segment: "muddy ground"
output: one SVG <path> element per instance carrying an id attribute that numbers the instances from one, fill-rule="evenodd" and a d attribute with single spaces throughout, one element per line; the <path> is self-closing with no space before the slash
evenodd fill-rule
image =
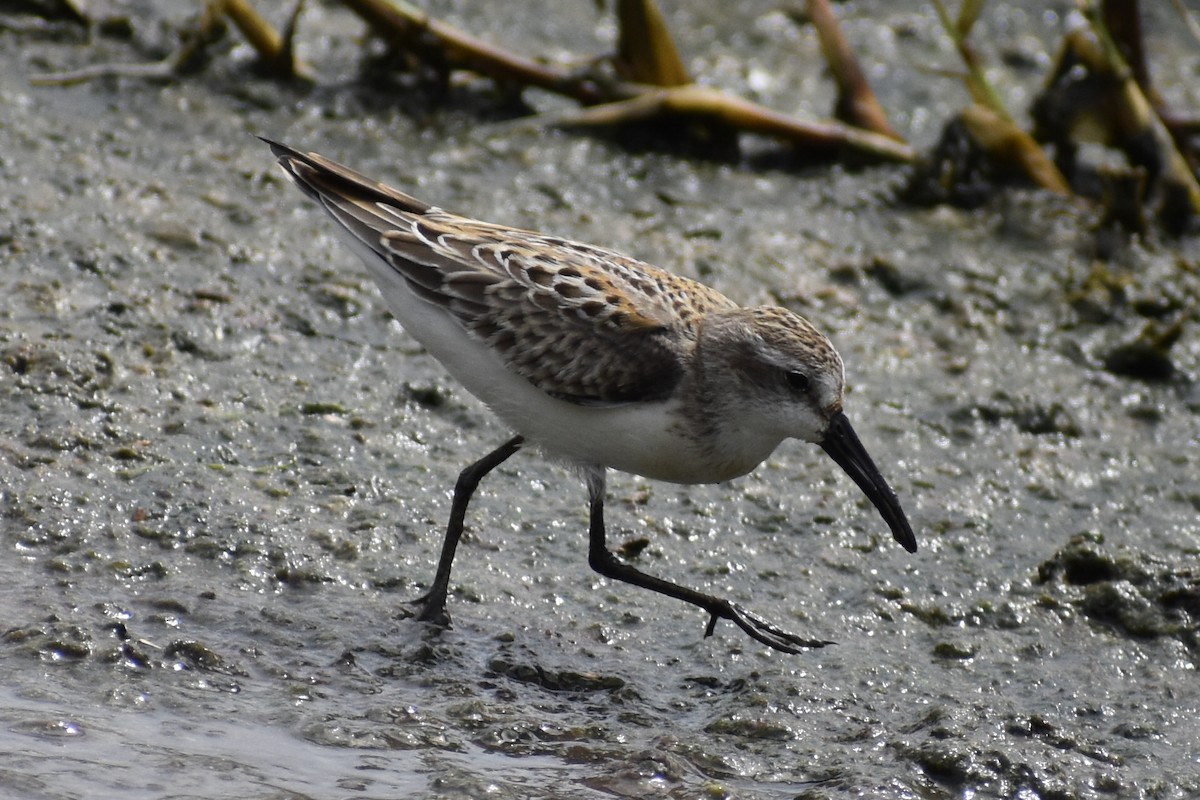
<path id="1" fill-rule="evenodd" d="M 1199 575 L 1200 529 L 1200 237 L 1098 235 L 1096 207 L 1021 188 L 1001 191 L 977 210 L 911 207 L 894 199 L 908 168 L 798 162 L 757 140 L 732 164 L 630 149 L 603 136 L 514 123 L 512 103 L 481 81 L 461 80 L 440 105 L 402 79 L 361 78 L 363 25 L 333 4 L 312 3 L 301 22 L 300 49 L 319 77 L 310 89 L 256 76 L 244 45 L 219 53 L 204 71 L 173 83 L 112 78 L 65 88 L 31 86 L 34 73 L 164 56 L 190 9 L 184 3 L 110 1 L 96 13 L 128 21 L 92 36 L 0 7 L 0 434 L 0 794 L 24 797 L 384 798 L 1193 797 L 1200 793 Z M 612 246 L 714 286 L 745 304 L 782 303 L 828 332 L 848 364 L 847 413 L 906 506 L 922 548 L 911 556 L 894 544 L 874 510 L 816 447 L 789 442 L 752 475 L 726 485 L 684 488 L 619 475 L 610 480 L 610 537 L 644 570 L 720 594 L 835 647 L 791 657 L 758 646 L 726 623 L 705 639 L 701 612 L 594 575 L 586 566 L 586 494 L 574 473 L 524 452 L 490 476 L 473 506 L 452 585 L 453 628 L 441 633 L 403 618 L 403 603 L 429 584 L 457 471 L 509 435 L 393 321 L 368 277 L 323 216 L 278 173 L 259 133 L 326 154 L 451 210 Z M 833 97 L 813 32 L 776 2 L 662 3 L 690 66 L 707 81 L 787 111 L 824 117 Z M 960 85 L 929 70 L 958 63 L 924 4 L 864 2 L 837 6 L 894 125 L 923 149 L 967 98 Z M 559 60 L 609 47 L 613 25 L 592 3 L 459 3 L 437 2 L 433 11 L 491 40 Z M 1022 114 L 1038 89 L 1071 3 L 989 4 L 979 36 L 1008 103 Z M 1164 2 L 1146 23 L 1159 82 L 1180 108 L 1200 108 L 1200 49 Z M 1113 359 L 1150 326 L 1185 321 L 1163 376 L 1133 377 Z M 564 110 L 563 101 L 530 91 L 532 111 Z M 258 4 L 281 21 L 283 4 Z"/>

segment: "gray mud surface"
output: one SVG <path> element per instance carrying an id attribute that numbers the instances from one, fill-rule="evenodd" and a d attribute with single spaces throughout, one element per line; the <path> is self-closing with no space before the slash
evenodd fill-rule
<path id="1" fill-rule="evenodd" d="M 1098 237 L 1093 206 L 1009 189 L 977 211 L 911 208 L 892 199 L 905 168 L 783 164 L 762 141 L 737 165 L 629 150 L 603 137 L 521 125 L 485 81 L 460 80 L 440 107 L 403 83 L 359 80 L 363 25 L 330 4 L 309 3 L 299 42 L 320 80 L 305 90 L 257 76 L 240 44 L 179 83 L 108 79 L 66 88 L 32 87 L 30 74 L 165 56 L 189 3 L 89 3 L 131 25 L 91 39 L 0 6 L 0 796 L 28 798 L 726 798 L 1190 798 L 1200 796 L 1200 325 L 1200 239 Z M 436 632 L 401 613 L 431 578 L 455 476 L 509 434 L 407 337 L 323 215 L 285 180 L 255 133 L 318 151 L 452 210 L 614 247 L 711 284 L 744 304 L 783 303 L 828 331 L 848 365 L 847 413 L 908 509 L 922 549 L 906 555 L 859 492 L 816 447 L 790 442 L 746 479 L 690 489 L 619 475 L 610 479 L 609 536 L 642 570 L 721 594 L 801 633 L 840 644 L 795 657 L 765 650 L 725 623 L 709 639 L 696 609 L 595 576 L 586 566 L 586 492 L 572 472 L 525 452 L 488 478 L 474 504 L 452 584 L 453 629 Z M 823 117 L 833 99 L 814 35 L 773 2 L 663 5 L 696 75 L 777 108 Z M 893 123 L 922 148 L 967 98 L 959 83 L 924 70 L 959 66 L 930 9 L 917 3 L 857 2 L 837 6 Z M 607 48 L 613 26 L 590 2 L 458 3 L 433 10 L 490 40 L 557 59 Z M 990 4 L 978 36 L 1013 109 L 1027 109 L 1072 4 Z M 1147 28 L 1160 84 L 1179 108 L 1200 108 L 1200 49 L 1161 2 Z M 1144 380 L 1108 370 L 1144 328 L 1186 319 L 1166 379 Z M 563 102 L 531 91 L 534 110 L 563 110 Z M 285 3 L 259 3 L 278 22 Z"/>

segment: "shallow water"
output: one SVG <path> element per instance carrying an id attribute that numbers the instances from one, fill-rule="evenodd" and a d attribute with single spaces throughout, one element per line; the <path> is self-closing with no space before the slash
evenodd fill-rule
<path id="1" fill-rule="evenodd" d="M 412 114 L 354 81 L 356 23 L 341 11 L 309 9 L 302 42 L 322 81 L 307 93 L 250 76 L 239 51 L 177 86 L 113 80 L 67 89 L 30 88 L 28 73 L 133 57 L 127 42 L 0 31 L 0 108 L 0 177 L 0 498 L 1 793 L 23 797 L 983 797 L 1190 797 L 1200 792 L 1197 654 L 1200 439 L 1199 344 L 1194 315 L 1171 353 L 1177 378 L 1149 384 L 1105 372 L 1104 353 L 1141 331 L 1149 308 L 1197 297 L 1197 238 L 1120 243 L 1108 268 L 1133 278 L 1123 297 L 1090 275 L 1098 258 L 1092 209 L 1014 190 L 978 212 L 914 209 L 888 199 L 904 170 L 730 166 L 627 151 L 602 139 L 505 124 L 486 90 L 461 87 L 450 109 Z M 330 224 L 275 171 L 258 133 L 322 152 L 452 209 L 615 247 L 707 282 L 745 303 L 783 302 L 828 331 L 848 364 L 848 413 L 907 508 L 923 549 L 911 557 L 894 544 L 876 513 L 817 448 L 789 442 L 752 475 L 728 485 L 682 488 L 619 475 L 610 479 L 610 537 L 616 545 L 647 538 L 639 568 L 724 595 L 799 632 L 839 643 L 798 657 L 766 651 L 724 623 L 706 640 L 701 612 L 597 577 L 585 566 L 586 495 L 577 476 L 530 453 L 513 458 L 483 483 L 455 569 L 451 630 L 431 631 L 400 614 L 431 578 L 455 475 L 508 435 L 393 323 L 365 273 L 333 238 Z M 767 3 L 745 3 L 724 18 L 664 3 L 697 72 L 779 107 L 823 114 L 831 98 L 811 35 Z M 955 64 L 928 11 L 904 4 L 840 6 L 896 125 L 924 145 L 964 96 L 957 85 L 919 72 L 924 63 Z M 477 32 L 546 53 L 550 37 L 581 53 L 612 32 L 589 6 L 533 5 L 490 21 L 465 2 L 441 7 Z M 1054 18 L 996 6 L 986 20 L 998 52 L 1040 53 L 1054 38 Z M 1172 97 L 1200 62 L 1175 25 L 1155 17 L 1152 38 Z M 997 66 L 1015 108 L 1037 90 L 1036 68 Z M 156 21 L 174 5 L 147 5 Z"/>

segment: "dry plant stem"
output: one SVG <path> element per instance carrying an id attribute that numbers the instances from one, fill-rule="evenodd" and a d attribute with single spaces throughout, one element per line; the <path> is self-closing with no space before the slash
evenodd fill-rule
<path id="1" fill-rule="evenodd" d="M 953 40 L 968 71 L 964 79 L 976 104 L 963 112 L 962 117 L 977 144 L 999 161 L 1014 165 L 1036 185 L 1062 195 L 1070 195 L 1069 183 L 1032 137 L 1018 126 L 985 76 L 976 54 L 968 40 L 972 28 L 982 12 L 984 0 L 964 0 L 956 20 L 952 20 L 943 0 L 933 0 L 944 29 Z"/>
<path id="2" fill-rule="evenodd" d="M 533 86 L 570 97 L 585 105 L 632 97 L 637 91 L 620 83 L 602 85 L 593 78 L 559 70 L 495 46 L 456 28 L 433 18 L 402 0 L 342 0 L 343 4 L 366 21 L 378 34 L 394 42 L 426 50 L 432 41 L 441 47 L 450 66 L 474 71 L 495 79 L 510 80 L 524 86 Z"/>
<path id="3" fill-rule="evenodd" d="M 848 149 L 886 160 L 911 162 L 915 154 L 910 146 L 873 132 L 842 125 L 796 119 L 711 88 L 690 84 L 667 88 L 624 82 L 606 82 L 556 69 L 499 48 L 429 16 L 401 0 L 341 0 L 383 36 L 418 49 L 428 47 L 430 40 L 440 46 L 451 67 L 473 70 L 491 78 L 511 80 L 571 97 L 585 105 L 596 106 L 578 113 L 550 118 L 559 125 L 610 125 L 650 119 L 657 116 L 695 116 L 723 123 L 736 130 L 762 134 L 817 149 Z"/>
<path id="4" fill-rule="evenodd" d="M 1162 150 L 1164 156 L 1163 173 L 1165 178 L 1176 185 L 1186 195 L 1192 214 L 1200 214 L 1200 184 L 1185 158 L 1177 148 L 1171 134 L 1133 80 L 1125 80 L 1122 89 L 1126 104 L 1136 109 L 1136 113 L 1146 117 L 1154 138 Z"/>
<path id="5" fill-rule="evenodd" d="M 300 16 L 305 6 L 305 0 L 296 0 L 296 4 L 286 24 L 282 35 L 284 48 L 282 56 L 291 67 L 292 74 L 305 81 L 315 80 L 308 66 L 298 58 L 295 49 L 295 36 Z"/>
<path id="6" fill-rule="evenodd" d="M 798 119 L 708 87 L 693 84 L 669 89 L 648 90 L 633 99 L 596 106 L 570 115 L 558 117 L 555 123 L 564 126 L 612 125 L 649 120 L 656 117 L 697 117 L 721 123 L 735 130 L 759 134 L 782 140 L 803 149 L 830 150 L 847 149 L 885 160 L 908 163 L 914 159 L 915 153 L 910 146 L 877 133 L 833 122 L 821 122 Z"/>
<path id="7" fill-rule="evenodd" d="M 97 64 L 75 70 L 31 75 L 29 81 L 33 86 L 71 86 L 108 77 L 122 77 L 155 80 L 170 80 L 177 76 L 176 57 L 172 56 L 160 62 L 136 64 Z"/>
<path id="8" fill-rule="evenodd" d="M 1181 17 L 1193 38 L 1200 44 L 1200 24 L 1194 15 L 1185 5 L 1183 0 L 1171 0 L 1174 6 Z"/>
<path id="9" fill-rule="evenodd" d="M 987 106 L 976 104 L 963 111 L 961 117 L 972 137 L 980 147 L 998 162 L 1011 164 L 1018 169 L 1038 186 L 1063 196 L 1070 196 L 1071 190 L 1067 181 L 1045 152 L 1029 134 L 1014 123 L 996 114 L 994 110 Z"/>
<path id="10" fill-rule="evenodd" d="M 276 62 L 284 48 L 283 41 L 279 33 L 244 0 L 219 0 L 217 6 L 235 25 L 258 55 L 265 61 Z"/>
<path id="11" fill-rule="evenodd" d="M 1114 97 L 1115 115 L 1125 137 L 1132 137 L 1137 131 L 1148 130 L 1161 151 L 1163 178 L 1174 185 L 1186 198 L 1193 214 L 1200 214 L 1200 185 L 1187 160 L 1176 146 L 1175 139 L 1136 80 L 1134 72 L 1124 59 L 1118 45 L 1107 28 L 1105 22 L 1090 4 L 1085 4 L 1084 11 L 1098 40 L 1098 53 L 1087 53 L 1091 58 L 1100 62 L 1089 64 L 1089 68 L 1106 72 L 1120 83 L 1119 94 Z"/>
<path id="12" fill-rule="evenodd" d="M 835 115 L 840 120 L 898 141 L 904 141 L 890 124 L 883 109 L 870 87 L 852 50 L 842 32 L 828 0 L 809 0 L 808 7 L 809 15 L 819 36 L 823 53 L 838 85 L 838 98 L 836 102 Z"/>
<path id="13" fill-rule="evenodd" d="M 613 63 L 621 78 L 631 82 L 663 87 L 681 86 L 692 82 L 663 17 L 654 0 L 617 0 L 617 15 L 619 32 L 617 53 Z"/>
<path id="14" fill-rule="evenodd" d="M 296 22 L 304 6 L 304 0 L 298 0 L 283 34 L 279 33 L 244 0 L 219 0 L 218 7 L 235 25 L 258 55 L 261 61 L 272 73 L 285 77 L 298 77 L 308 80 L 312 77 L 309 69 L 295 59 L 293 41 Z"/>
<path id="15" fill-rule="evenodd" d="M 1158 107 L 1161 103 L 1161 99 L 1153 88 L 1146 59 L 1141 22 L 1140 4 L 1138 0 L 1122 0 L 1115 2 L 1104 0 L 1101 11 L 1103 22 L 1105 27 L 1144 94 Z"/>
<path id="16" fill-rule="evenodd" d="M 951 18 L 943 0 L 933 0 L 941 23 L 954 44 L 968 70 L 963 79 L 974 101 L 990 108 L 1002 118 L 1012 121 L 1012 117 L 1005 107 L 998 94 L 987 80 L 976 53 L 968 40 L 971 29 L 982 10 L 983 0 L 964 0 L 957 22 Z"/>
<path id="17" fill-rule="evenodd" d="M 205 6 L 194 29 L 179 48 L 168 57 L 159 62 L 127 64 L 113 63 L 93 65 L 76 70 L 32 75 L 29 80 L 32 85 L 51 86 L 69 86 L 109 77 L 161 80 L 173 80 L 195 59 L 202 55 L 209 45 L 224 33 L 222 0 L 210 0 Z"/>
<path id="18" fill-rule="evenodd" d="M 1152 84 L 1151 75 L 1146 58 L 1139 3 L 1135 0 L 1123 0 L 1119 2 L 1105 0 L 1102 9 L 1102 16 L 1104 27 L 1132 72 L 1137 84 L 1159 118 L 1167 128 L 1177 148 L 1187 153 L 1191 145 L 1190 138 L 1195 134 L 1197 121 L 1179 117 L 1168 106 L 1165 100 Z M 1176 0 L 1176 9 L 1194 37 L 1200 43 L 1200 27 L 1187 10 Z"/>
<path id="19" fill-rule="evenodd" d="M 31 76 L 30 81 L 33 85 L 68 86 L 108 77 L 133 78 L 147 80 L 172 80 L 187 69 L 223 31 L 223 19 L 231 20 L 269 69 L 282 77 L 312 79 L 309 70 L 293 58 L 292 39 L 296 20 L 303 6 L 303 0 L 299 1 L 289 20 L 285 35 L 281 36 L 243 0 L 209 0 L 195 28 L 185 42 L 167 58 L 158 62 L 134 64 L 97 64 L 77 70 Z"/>

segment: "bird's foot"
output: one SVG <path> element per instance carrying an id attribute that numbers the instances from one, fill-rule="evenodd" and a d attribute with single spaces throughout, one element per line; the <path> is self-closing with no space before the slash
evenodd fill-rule
<path id="1" fill-rule="evenodd" d="M 440 627 L 451 627 L 451 619 L 445 607 L 446 597 L 444 592 L 440 593 L 435 590 L 414 599 L 404 603 L 412 609 L 408 616 L 415 617 L 419 621 L 431 623 Z"/>
<path id="2" fill-rule="evenodd" d="M 705 631 L 705 637 L 711 636 L 719 618 L 728 619 L 738 625 L 743 631 L 754 639 L 774 649 L 791 654 L 798 654 L 804 649 L 821 648 L 836 642 L 822 640 L 806 639 L 789 632 L 738 605 L 726 600 L 710 610 L 711 616 Z"/>

